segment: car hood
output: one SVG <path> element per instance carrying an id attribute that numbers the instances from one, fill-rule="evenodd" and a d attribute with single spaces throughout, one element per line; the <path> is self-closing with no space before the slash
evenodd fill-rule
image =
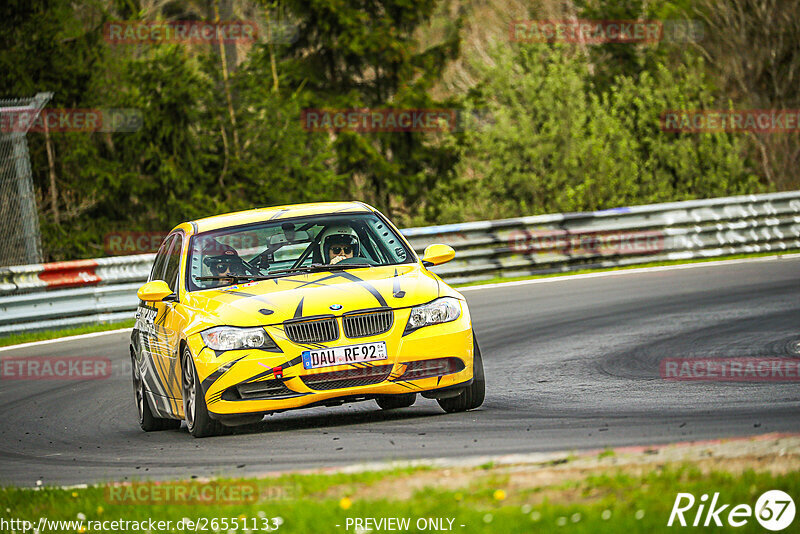
<path id="1" fill-rule="evenodd" d="M 288 319 L 320 315 L 339 315 L 352 311 L 383 307 L 399 308 L 412 306 L 431 301 L 439 296 L 439 283 L 436 276 L 415 264 L 401 265 L 295 274 L 276 279 L 238 284 L 222 288 L 191 292 L 184 303 L 205 315 L 205 324 L 209 320 L 216 324 L 244 326 L 278 324 Z"/>

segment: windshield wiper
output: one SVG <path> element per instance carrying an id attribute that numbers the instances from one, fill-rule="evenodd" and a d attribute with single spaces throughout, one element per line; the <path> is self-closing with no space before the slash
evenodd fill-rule
<path id="1" fill-rule="evenodd" d="M 365 263 L 350 263 L 346 264 L 312 264 L 308 266 L 278 270 L 271 272 L 266 275 L 235 275 L 207 276 L 195 277 L 194 279 L 198 281 L 216 281 L 229 280 L 233 283 L 238 283 L 241 281 L 257 281 L 268 280 L 281 277 L 293 273 L 309 273 L 313 272 L 341 270 L 352 268 L 359 268 L 372 267 L 373 265 Z"/>
<path id="2" fill-rule="evenodd" d="M 348 263 L 346 264 L 340 263 L 331 265 L 328 264 L 320 265 L 318 270 L 340 270 L 354 268 L 362 268 L 373 267 L 373 264 L 363 263 Z"/>
<path id="3" fill-rule="evenodd" d="M 224 275 L 222 276 L 205 276 L 195 277 L 194 279 L 198 281 L 210 281 L 231 280 L 235 283 L 244 280 L 257 281 L 261 280 L 265 280 L 273 278 L 272 276 L 244 275 Z"/>
<path id="4" fill-rule="evenodd" d="M 341 270 L 353 268 L 361 268 L 372 267 L 373 265 L 366 263 L 350 263 L 344 264 L 340 263 L 336 264 L 323 264 L 315 263 L 308 266 L 304 266 L 279 270 L 270 272 L 269 275 L 275 275 L 295 273 L 308 273 L 322 271 L 326 271 Z"/>

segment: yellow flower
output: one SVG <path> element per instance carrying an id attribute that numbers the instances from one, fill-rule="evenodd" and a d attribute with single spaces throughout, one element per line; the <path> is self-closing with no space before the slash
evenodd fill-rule
<path id="1" fill-rule="evenodd" d="M 102 506 L 98 506 L 96 510 L 96 512 L 98 515 L 102 515 L 104 511 L 104 508 Z"/>
<path id="2" fill-rule="evenodd" d="M 459 501 L 463 500 L 463 494 L 461 493 L 456 493 L 454 496 L 455 500 L 458 501 Z"/>
<path id="3" fill-rule="evenodd" d="M 339 505 L 343 510 L 347 510 L 352 506 L 352 502 L 348 497 L 344 497 L 339 501 Z"/>
<path id="4" fill-rule="evenodd" d="M 74 498 L 78 497 L 78 493 L 74 491 L 71 494 L 72 497 Z"/>
<path id="5" fill-rule="evenodd" d="M 506 496 L 506 492 L 501 489 L 497 489 L 499 490 L 495 490 L 493 494 L 493 498 L 498 501 L 500 501 L 505 500 Z"/>

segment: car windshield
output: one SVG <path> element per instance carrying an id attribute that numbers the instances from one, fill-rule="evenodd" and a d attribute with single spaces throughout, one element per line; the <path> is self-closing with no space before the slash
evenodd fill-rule
<path id="1" fill-rule="evenodd" d="M 254 224 L 199 233 L 191 238 L 188 260 L 187 285 L 190 291 L 222 287 L 244 280 L 255 280 L 289 275 L 295 272 L 353 267 L 393 265 L 415 261 L 413 255 L 393 229 L 377 216 L 370 214 L 325 215 Z"/>

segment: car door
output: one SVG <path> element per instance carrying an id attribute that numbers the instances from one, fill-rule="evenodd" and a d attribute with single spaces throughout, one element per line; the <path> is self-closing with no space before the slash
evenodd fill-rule
<path id="1" fill-rule="evenodd" d="M 171 400 L 166 387 L 165 377 L 169 374 L 163 366 L 164 358 L 161 353 L 164 352 L 161 329 L 157 324 L 163 321 L 164 303 L 157 303 L 140 301 L 136 315 L 135 334 L 138 338 L 138 350 L 140 357 L 137 361 L 144 386 L 150 400 L 151 408 L 157 417 L 166 417 L 174 412 L 175 402 Z M 176 237 L 172 235 L 165 239 L 158 251 L 148 281 L 163 280 L 169 253 Z"/>
<path id="2" fill-rule="evenodd" d="M 167 299 L 163 301 L 152 303 L 155 309 L 154 326 L 155 343 L 151 355 L 163 389 L 163 393 L 168 399 L 173 415 L 182 415 L 180 360 L 180 326 L 182 322 L 182 316 L 177 309 L 179 305 L 177 298 L 179 289 L 178 278 L 180 270 L 183 245 L 183 235 L 175 232 L 171 237 L 164 267 L 164 271 L 160 279 L 166 282 L 175 295 L 175 299 Z"/>

